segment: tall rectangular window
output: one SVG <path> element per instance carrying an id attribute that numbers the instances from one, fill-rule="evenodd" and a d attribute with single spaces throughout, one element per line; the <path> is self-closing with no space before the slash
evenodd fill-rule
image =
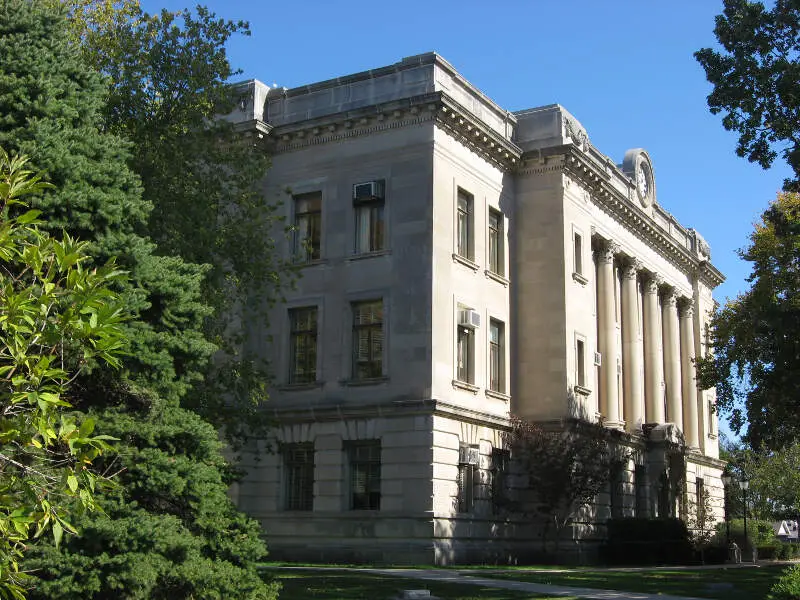
<path id="1" fill-rule="evenodd" d="M 510 459 L 510 450 L 495 448 L 492 451 L 491 482 L 491 496 L 492 510 L 493 514 L 497 514 L 501 512 L 506 503 L 507 497 L 507 481 Z"/>
<path id="2" fill-rule="evenodd" d="M 381 450 L 380 439 L 361 442 L 354 442 L 347 445 L 350 474 L 350 509 L 355 510 L 379 510 L 381 494 Z"/>
<path id="3" fill-rule="evenodd" d="M 577 385 L 586 388 L 585 344 L 584 340 L 580 339 L 576 339 L 576 381 Z"/>
<path id="4" fill-rule="evenodd" d="M 573 238 L 574 264 L 574 271 L 576 274 L 583 275 L 583 259 L 582 238 L 581 234 L 575 232 Z"/>
<path id="5" fill-rule="evenodd" d="M 473 223 L 473 196 L 467 192 L 459 188 L 457 196 L 457 252 L 460 256 L 469 260 L 473 260 L 474 254 Z"/>
<path id="6" fill-rule="evenodd" d="M 705 519 L 706 515 L 704 479 L 700 477 L 696 478 L 695 487 L 696 509 L 697 522 L 703 530 L 705 527 Z"/>
<path id="7" fill-rule="evenodd" d="M 498 320 L 490 319 L 489 335 L 489 389 L 496 392 L 505 393 L 505 368 L 504 364 L 505 360 L 505 342 L 504 323 Z"/>
<path id="8" fill-rule="evenodd" d="M 384 202 L 382 198 L 360 203 L 355 206 L 356 226 L 355 253 L 360 254 L 380 251 L 385 249 L 385 231 Z"/>
<path id="9" fill-rule="evenodd" d="M 322 211 L 322 195 L 320 191 L 293 196 L 294 206 L 294 225 L 295 229 L 294 240 L 294 257 L 299 262 L 306 262 L 321 259 Z"/>
<path id="10" fill-rule="evenodd" d="M 290 328 L 290 360 L 289 383 L 311 383 L 316 381 L 317 347 L 317 307 L 292 308 L 289 312 Z"/>
<path id="11" fill-rule="evenodd" d="M 284 469 L 285 499 L 284 506 L 285 510 L 309 511 L 313 510 L 314 457 L 314 448 L 312 443 L 302 443 L 298 444 L 288 444 L 282 447 Z"/>
<path id="12" fill-rule="evenodd" d="M 647 477 L 646 465 L 636 465 L 634 470 L 635 488 L 635 516 L 639 518 L 643 518 L 647 517 L 646 511 Z"/>
<path id="13" fill-rule="evenodd" d="M 373 301 L 360 302 L 352 304 L 353 314 L 353 378 L 358 380 L 376 378 L 383 376 L 383 367 L 382 363 L 384 334 L 383 309 L 383 301 L 378 299 Z"/>
<path id="14" fill-rule="evenodd" d="M 504 253 L 504 244 L 503 225 L 504 221 L 502 213 L 493 209 L 489 209 L 489 271 L 500 276 L 504 275 L 505 258 Z"/>
<path id="15" fill-rule="evenodd" d="M 467 383 L 474 384 L 474 333 L 471 328 L 459 325 L 457 328 L 457 361 L 456 380 Z"/>
<path id="16" fill-rule="evenodd" d="M 467 464 L 459 464 L 458 469 L 458 512 L 463 513 L 471 513 L 474 507 L 475 469 L 475 465 Z"/>

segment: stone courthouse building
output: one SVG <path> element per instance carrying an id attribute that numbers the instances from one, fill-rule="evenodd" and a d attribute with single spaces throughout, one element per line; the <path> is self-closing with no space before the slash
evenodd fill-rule
<path id="1" fill-rule="evenodd" d="M 247 462 L 248 475 L 234 493 L 241 508 L 262 522 L 274 557 L 314 560 L 438 563 L 522 558 L 539 540 L 535 526 L 499 512 L 492 495 L 509 463 L 502 435 L 512 414 L 552 425 L 577 416 L 620 431 L 618 438 L 630 451 L 630 462 L 569 532 L 577 548 L 590 552 L 604 533 L 603 523 L 611 516 L 685 515 L 699 494 L 707 492 L 720 513 L 722 491 L 713 390 L 697 389 L 692 360 L 705 352 L 713 288 L 723 280 L 700 233 L 681 225 L 658 201 L 654 165 L 645 149 L 627 150 L 620 163 L 595 148 L 582 124 L 559 104 L 509 112 L 493 102 L 437 54 L 415 55 L 386 67 L 292 89 L 271 88 L 255 80 L 240 84 L 241 105 L 231 118 L 265 140 L 274 160 L 266 184 L 269 195 L 282 198 L 285 217 L 297 229 L 280 250 L 300 264 L 302 276 L 284 304 L 271 309 L 270 326 L 251 324 L 277 374 L 269 408 L 277 420 L 275 452 Z"/>

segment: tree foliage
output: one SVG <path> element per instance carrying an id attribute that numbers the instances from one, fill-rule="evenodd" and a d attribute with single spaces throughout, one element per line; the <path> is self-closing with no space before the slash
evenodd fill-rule
<path id="1" fill-rule="evenodd" d="M 749 244 L 739 255 L 751 264 L 750 289 L 729 301 L 714 316 L 712 342 L 715 354 L 699 361 L 699 374 L 703 387 L 717 386 L 717 409 L 729 415 L 732 429 L 739 434 L 747 423 L 745 438 L 753 448 L 779 449 L 792 442 L 800 432 L 797 416 L 800 406 L 800 384 L 797 367 L 800 356 L 800 194 L 782 192 L 763 214 L 750 237 Z"/>
<path id="2" fill-rule="evenodd" d="M 769 10 L 763 3 L 749 0 L 725 0 L 723 13 L 717 16 L 714 32 L 723 50 L 704 48 L 694 54 L 704 69 L 708 80 L 714 87 L 707 100 L 712 114 L 723 113 L 723 127 L 739 134 L 736 153 L 767 169 L 780 154 L 795 172 L 795 178 L 785 182 L 785 189 L 796 189 L 800 182 L 800 3 L 796 0 L 776 0 Z"/>
<path id="3" fill-rule="evenodd" d="M 77 24 L 83 19 L 82 49 L 90 63 L 109 78 L 110 86 L 103 113 L 105 127 L 133 142 L 130 166 L 141 177 L 144 197 L 153 207 L 147 230 L 162 251 L 180 255 L 190 261 L 211 265 L 211 272 L 204 282 L 204 297 L 214 309 L 213 318 L 206 321 L 206 333 L 221 349 L 202 383 L 183 403 L 225 430 L 228 440 L 235 443 L 250 433 L 264 431 L 266 413 L 257 407 L 266 398 L 265 389 L 269 379 L 269 366 L 247 353 L 250 318 L 267 319 L 266 311 L 247 315 L 255 296 L 265 308 L 281 298 L 283 288 L 293 280 L 288 264 L 277 251 L 272 231 L 279 220 L 278 206 L 264 195 L 260 184 L 269 166 L 269 157 L 257 137 L 242 134 L 230 123 L 217 117 L 232 112 L 238 101 L 229 79 L 239 73 L 229 63 L 225 47 L 233 35 L 250 35 L 247 23 L 222 20 L 200 5 L 193 11 L 145 13 L 129 1 L 117 5 L 118 15 L 109 16 L 107 1 L 72 0 Z"/>
<path id="4" fill-rule="evenodd" d="M 32 163 L 43 169 L 61 189 L 40 191 L 31 202 L 55 215 L 51 227 L 85 235 L 97 265 L 113 254 L 131 278 L 115 284 L 132 317 L 123 326 L 132 343 L 117 374 L 98 369 L 74 380 L 75 408 L 96 422 L 97 432 L 119 438 L 118 452 L 99 461 L 97 468 L 118 473 L 119 488 L 99 491 L 96 501 L 106 513 L 75 522 L 85 535 L 64 540 L 60 547 L 41 543 L 24 565 L 38 574 L 40 585 L 31 592 L 33 598 L 239 598 L 257 600 L 275 597 L 275 590 L 257 575 L 253 565 L 266 554 L 257 524 L 238 513 L 226 495 L 229 474 L 214 427 L 180 406 L 205 379 L 216 346 L 203 328 L 213 309 L 205 302 L 203 284 L 209 268 L 165 252 L 146 234 L 153 204 L 142 197 L 141 179 L 130 169 L 132 146 L 104 123 L 108 91 L 103 77 L 86 66 L 85 55 L 71 36 L 62 12 L 49 8 L 44 0 L 0 0 L 0 140 L 14 148 L 30 151 Z"/>
<path id="5" fill-rule="evenodd" d="M 543 521 L 545 532 L 542 542 L 546 545 L 548 533 L 553 527 L 557 548 L 561 532 L 574 518 L 580 508 L 593 502 L 610 479 L 613 467 L 623 460 L 623 456 L 617 456 L 608 429 L 582 420 L 569 420 L 561 429 L 549 431 L 530 421 L 512 416 L 510 430 L 505 436 L 505 444 L 510 449 L 513 469 L 517 476 L 510 495 L 503 503 L 510 512 L 531 516 Z"/>
<path id="6" fill-rule="evenodd" d="M 86 245 L 65 234 L 62 239 L 53 238 L 40 229 L 39 211 L 28 210 L 12 218 L 11 211 L 24 206 L 22 198 L 47 188 L 25 165 L 25 158 L 11 158 L 0 147 L 0 333 L 0 541 L 0 598 L 24 598 L 25 577 L 19 571 L 19 561 L 30 539 L 51 530 L 57 547 L 65 531 L 74 533 L 73 518 L 96 508 L 95 489 L 105 478 L 89 467 L 108 447 L 109 435 L 93 435 L 94 421 L 90 418 L 80 420 L 65 412 L 71 401 L 70 381 L 92 361 L 119 366 L 119 355 L 126 345 L 121 324 L 125 315 L 119 297 L 108 288 L 125 276 L 111 263 L 99 268 L 87 268 Z"/>

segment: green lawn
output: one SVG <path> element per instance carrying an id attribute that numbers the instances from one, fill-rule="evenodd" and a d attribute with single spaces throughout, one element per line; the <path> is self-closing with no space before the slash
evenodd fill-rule
<path id="1" fill-rule="evenodd" d="M 423 581 L 353 572 L 268 570 L 264 571 L 275 577 L 283 587 L 278 599 L 285 600 L 325 599 L 330 600 L 378 600 L 389 599 L 406 589 L 429 589 L 433 595 L 446 600 L 556 600 L 556 597 L 471 585 Z M 561 596 L 557 600 L 578 600 Z"/>
<path id="2" fill-rule="evenodd" d="M 694 570 L 677 570 L 661 569 L 642 571 L 621 571 L 617 570 L 593 571 L 578 570 L 559 573 L 544 573 L 520 569 L 505 573 L 482 573 L 480 576 L 538 583 L 579 587 L 630 591 L 727 600 L 763 599 L 787 566 L 761 566 L 750 568 L 729 568 Z"/>

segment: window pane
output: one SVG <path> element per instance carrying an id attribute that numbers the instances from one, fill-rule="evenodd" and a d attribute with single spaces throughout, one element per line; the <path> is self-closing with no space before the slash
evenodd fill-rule
<path id="1" fill-rule="evenodd" d="M 489 335 L 490 339 L 489 346 L 489 389 L 501 393 L 505 393 L 504 376 L 504 360 L 505 356 L 504 337 L 504 324 L 497 320 L 492 319 L 490 322 Z"/>
<path id="2" fill-rule="evenodd" d="M 357 253 L 377 252 L 384 249 L 384 206 L 382 202 L 376 202 L 356 207 L 356 241 L 355 248 Z"/>
<path id="3" fill-rule="evenodd" d="M 351 478 L 350 479 L 351 508 L 355 510 L 378 510 L 380 505 L 381 466 L 380 459 L 380 441 L 371 441 L 355 443 L 348 448 Z"/>
<path id="4" fill-rule="evenodd" d="M 321 255 L 321 192 L 314 192 L 309 194 L 305 194 L 294 197 L 294 212 L 295 216 L 294 223 L 295 228 L 294 253 L 296 260 L 303 261 L 318 260 Z"/>
<path id="5" fill-rule="evenodd" d="M 576 233 L 574 235 L 574 271 L 579 274 L 583 274 L 582 261 L 582 238 L 580 234 Z"/>
<path id="6" fill-rule="evenodd" d="M 290 360 L 289 383 L 308 383 L 316 381 L 317 339 L 317 307 L 308 307 L 289 310 L 290 326 Z"/>
<path id="7" fill-rule="evenodd" d="M 464 191 L 459 189 L 457 201 L 457 251 L 459 255 L 472 260 L 473 256 L 472 223 L 472 211 L 473 199 L 471 195 Z"/>
<path id="8" fill-rule="evenodd" d="M 503 231 L 503 218 L 502 213 L 494 210 L 490 210 L 489 215 L 489 267 L 491 272 L 501 275 L 504 274 Z"/>
<path id="9" fill-rule="evenodd" d="M 383 349 L 383 301 L 371 301 L 353 304 L 353 378 L 358 379 L 377 378 L 383 375 L 382 361 Z"/>
<path id="10" fill-rule="evenodd" d="M 285 510 L 300 510 L 309 511 L 313 509 L 314 456 L 314 449 L 312 444 L 292 444 L 283 448 L 285 476 Z"/>

